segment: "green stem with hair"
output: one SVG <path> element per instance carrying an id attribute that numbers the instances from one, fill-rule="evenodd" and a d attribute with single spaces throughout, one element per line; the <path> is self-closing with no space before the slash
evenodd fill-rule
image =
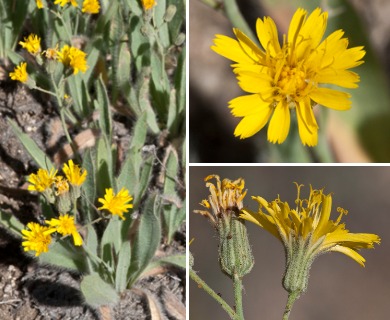
<path id="1" fill-rule="evenodd" d="M 300 296 L 300 292 L 292 292 L 290 293 L 289 293 L 287 302 L 283 316 L 283 319 L 281 320 L 288 320 L 289 318 L 290 313 L 294 303 L 299 297 Z"/>
<path id="2" fill-rule="evenodd" d="M 235 306 L 237 317 L 236 319 L 243 320 L 244 320 L 243 308 L 242 299 L 242 288 L 243 290 L 242 282 L 241 278 L 236 274 L 234 274 L 233 283 L 234 288 Z"/>
<path id="3" fill-rule="evenodd" d="M 215 299 L 228 314 L 231 319 L 233 320 L 237 320 L 240 318 L 238 318 L 236 313 L 227 303 L 224 299 L 223 299 L 212 289 L 191 269 L 190 268 L 189 274 L 192 280 L 196 282 L 200 288 L 207 292 L 211 297 Z"/>

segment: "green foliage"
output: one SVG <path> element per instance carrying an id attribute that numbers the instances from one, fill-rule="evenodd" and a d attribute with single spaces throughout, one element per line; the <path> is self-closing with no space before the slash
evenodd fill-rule
<path id="1" fill-rule="evenodd" d="M 119 299 L 119 297 L 115 290 L 108 284 L 103 280 L 101 278 L 98 273 L 94 273 L 84 277 L 80 284 L 80 288 L 87 303 L 92 306 L 97 307 L 101 305 L 108 305 L 116 303 Z M 99 288 L 99 290 L 96 289 Z"/>
<path id="2" fill-rule="evenodd" d="M 10 214 L 4 213 L 1 209 L 0 211 L 0 223 L 15 234 L 19 236 L 20 236 L 20 232 L 24 227 L 24 225 L 14 216 Z"/>
<path id="3" fill-rule="evenodd" d="M 102 0 L 100 14 L 91 16 L 68 4 L 62 8 L 52 3 L 42 9 L 37 9 L 34 0 L 27 5 L 19 1 L 15 1 L 18 14 L 9 18 L 10 2 L 0 2 L 0 58 L 8 58 L 14 65 L 27 60 L 29 77 L 36 82 L 29 88 L 43 92 L 45 99 L 49 97 L 55 113 L 59 115 L 65 136 L 74 153 L 75 163 L 87 171 L 87 176 L 81 187 L 81 197 L 73 200 L 69 214 L 73 216 L 83 240 L 82 246 L 75 246 L 71 235 L 61 237 L 54 233 L 49 251 L 39 254 L 39 261 L 81 272 L 86 274 L 81 284 L 81 290 L 87 303 L 93 306 L 115 303 L 119 293 L 132 286 L 150 266 L 171 264 L 185 268 L 184 256 L 163 257 L 155 261 L 154 256 L 161 240 L 162 218 L 168 222 L 167 237 L 171 237 L 185 214 L 185 206 L 180 208 L 166 204 L 164 199 L 171 196 L 178 197 L 175 190 L 178 172 L 185 170 L 185 163 L 178 160 L 177 154 L 184 153 L 182 144 L 177 151 L 171 147 L 166 162 L 158 158 L 159 145 L 155 143 L 163 132 L 169 137 L 163 148 L 177 138 L 183 139 L 185 120 L 185 43 L 176 39 L 183 38 L 182 30 L 184 26 L 184 2 L 175 0 L 160 0 L 153 10 L 145 12 L 138 0 Z M 63 64 L 55 58 L 51 59 L 44 54 L 32 55 L 16 44 L 22 35 L 32 33 L 42 38 L 41 45 L 42 50 L 55 49 L 60 50 L 65 45 L 74 46 L 85 52 L 88 70 L 74 74 L 74 68 Z M 127 189 L 132 197 L 133 209 L 124 213 L 125 221 L 108 212 L 98 210 L 101 204 L 98 199 L 104 197 L 107 188 L 112 188 L 116 195 L 122 188 Z M 36 142 L 20 129 L 14 120 L 8 119 L 9 124 L 38 167 L 50 170 L 56 166 Z M 130 145 L 121 159 L 115 129 L 115 115 L 125 119 L 126 126 L 131 128 Z M 80 150 L 74 135 L 86 129 L 94 133 L 94 145 L 84 150 Z M 19 235 L 23 227 L 17 219 L 0 211 L 0 223 Z M 58 218 L 59 213 L 46 201 L 41 200 L 44 217 Z M 156 183 L 157 178 L 161 183 L 162 187 Z"/>
<path id="4" fill-rule="evenodd" d="M 179 162 L 178 155 L 174 149 L 168 149 L 166 157 L 165 166 L 165 171 L 166 179 L 165 177 L 163 200 L 164 198 L 163 215 L 163 221 L 165 234 L 167 238 L 167 242 L 170 243 L 175 232 L 178 229 L 185 219 L 186 212 L 185 209 L 185 203 L 182 203 L 181 199 L 177 193 L 176 188 L 178 178 Z"/>
<path id="5" fill-rule="evenodd" d="M 146 201 L 139 225 L 137 229 L 133 245 L 132 252 L 131 263 L 129 273 L 130 285 L 132 285 L 138 278 L 151 261 L 160 243 L 161 233 L 161 226 L 159 210 L 160 210 L 160 201 L 158 196 L 156 193 L 150 195 Z"/>
<path id="6" fill-rule="evenodd" d="M 10 124 L 16 135 L 32 158 L 41 168 L 45 168 L 49 170 L 54 167 L 50 159 L 38 146 L 33 139 L 30 138 L 27 134 L 23 133 L 16 123 L 12 120 L 8 118 L 8 123 Z"/>

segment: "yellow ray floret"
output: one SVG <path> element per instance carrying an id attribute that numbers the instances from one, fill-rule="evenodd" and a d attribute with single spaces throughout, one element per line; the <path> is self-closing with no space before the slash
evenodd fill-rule
<path id="1" fill-rule="evenodd" d="M 29 36 L 24 38 L 24 42 L 22 41 L 19 42 L 20 45 L 24 48 L 30 53 L 34 55 L 40 52 L 41 51 L 41 47 L 40 44 L 41 38 L 34 34 L 30 34 Z"/>
<path id="2" fill-rule="evenodd" d="M 78 232 L 74 221 L 74 217 L 67 215 L 69 214 L 63 214 L 65 215 L 60 215 L 58 219 L 52 218 L 51 220 L 45 221 L 48 225 L 51 233 L 56 232 L 57 232 L 62 235 L 66 236 L 67 235 L 72 235 L 74 244 L 76 246 L 81 246 L 83 242 L 82 238 Z"/>
<path id="3" fill-rule="evenodd" d="M 56 178 L 57 170 L 53 169 L 49 171 L 45 169 L 40 169 L 39 168 L 36 174 L 31 174 L 28 179 L 28 182 L 31 184 L 28 186 L 28 190 L 33 191 L 43 192 L 44 191 L 52 185 L 56 180 Z"/>
<path id="4" fill-rule="evenodd" d="M 63 169 L 63 171 L 69 183 L 76 186 L 79 186 L 83 184 L 85 180 L 87 175 L 87 171 L 85 169 L 81 169 L 79 166 L 74 164 L 72 160 L 68 160 L 68 164 L 64 164 Z"/>
<path id="5" fill-rule="evenodd" d="M 99 13 L 100 5 L 98 0 L 84 0 L 83 3 L 82 12 L 84 13 L 95 14 Z"/>
<path id="6" fill-rule="evenodd" d="M 97 209 L 100 210 L 107 209 L 111 214 L 119 216 L 122 220 L 125 220 L 123 214 L 129 211 L 127 210 L 134 207 L 133 205 L 128 203 L 133 199 L 129 193 L 127 189 L 123 188 L 115 195 L 112 188 L 106 188 L 104 198 L 99 198 L 98 201 L 103 205 Z"/>
<path id="7" fill-rule="evenodd" d="M 39 256 L 42 252 L 48 252 L 49 246 L 52 239 L 50 234 L 49 227 L 43 226 L 37 223 L 31 222 L 27 224 L 27 228 L 22 230 L 22 237 L 24 241 L 22 241 L 22 246 L 24 247 L 24 251 L 35 251 L 35 256 Z"/>
<path id="8" fill-rule="evenodd" d="M 13 72 L 9 73 L 10 78 L 13 80 L 19 81 L 23 83 L 27 82 L 28 78 L 28 74 L 26 69 L 27 67 L 27 63 L 23 62 L 16 66 Z"/>

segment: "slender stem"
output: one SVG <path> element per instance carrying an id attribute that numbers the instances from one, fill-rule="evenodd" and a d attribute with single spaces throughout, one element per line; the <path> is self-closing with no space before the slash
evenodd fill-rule
<path id="1" fill-rule="evenodd" d="M 60 19 L 64 27 L 66 33 L 69 39 L 69 42 L 71 42 L 72 38 L 72 36 L 68 29 L 68 26 L 63 18 L 62 14 L 60 14 L 60 13 L 53 10 L 50 10 L 50 12 L 52 12 L 56 17 Z"/>
<path id="2" fill-rule="evenodd" d="M 284 313 L 283 318 L 282 320 L 288 320 L 289 318 L 290 313 L 293 305 L 295 301 L 299 298 L 300 294 L 300 293 L 298 290 L 297 292 L 293 292 L 289 293 L 287 302 Z"/>
<path id="3" fill-rule="evenodd" d="M 229 306 L 225 300 L 223 299 L 212 289 L 191 269 L 190 268 L 189 274 L 192 280 L 193 280 L 197 283 L 199 288 L 201 288 L 208 293 L 211 297 L 215 299 L 228 314 L 231 319 L 236 320 L 237 316 L 233 309 Z"/>
<path id="4" fill-rule="evenodd" d="M 56 97 L 58 96 L 56 94 L 52 92 L 36 86 L 32 89 L 35 89 L 39 91 L 43 92 L 47 94 L 49 94 Z"/>
<path id="5" fill-rule="evenodd" d="M 257 39 L 245 20 L 241 13 L 236 1 L 237 0 L 224 0 L 225 10 L 225 12 L 227 16 L 232 23 L 234 27 L 239 29 L 244 33 L 250 38 L 253 40 Z"/>
<path id="6" fill-rule="evenodd" d="M 242 301 L 242 288 L 243 290 L 242 282 L 241 278 L 236 274 L 234 274 L 233 283 L 234 287 L 235 307 L 237 315 L 237 319 L 244 320 L 243 308 Z"/>

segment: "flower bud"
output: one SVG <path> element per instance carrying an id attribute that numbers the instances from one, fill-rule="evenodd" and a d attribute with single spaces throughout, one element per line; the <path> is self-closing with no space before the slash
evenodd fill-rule
<path id="1" fill-rule="evenodd" d="M 169 23 L 171 20 L 172 22 L 172 20 L 176 13 L 177 9 L 175 5 L 170 4 L 167 9 L 164 16 L 164 21 Z"/>

